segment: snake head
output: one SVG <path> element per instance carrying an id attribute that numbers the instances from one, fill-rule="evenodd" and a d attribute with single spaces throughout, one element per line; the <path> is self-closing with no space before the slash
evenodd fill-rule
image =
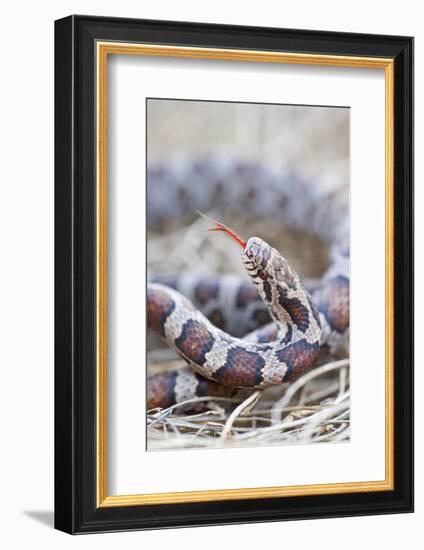
<path id="1" fill-rule="evenodd" d="M 255 284 L 258 285 L 267 281 L 270 283 L 285 285 L 291 288 L 295 285 L 297 276 L 290 266 L 288 262 L 281 254 L 262 239 L 258 237 L 251 237 L 247 242 L 243 239 L 233 230 L 227 226 L 198 212 L 204 218 L 213 223 L 212 227 L 207 230 L 212 231 L 224 232 L 242 248 L 242 257 L 245 268 Z"/>
<path id="2" fill-rule="evenodd" d="M 269 269 L 269 257 L 270 259 L 272 249 L 270 245 L 258 237 L 251 237 L 247 242 L 242 253 L 243 262 L 248 273 L 253 278 L 258 277 L 263 280 L 268 279 L 270 274 Z"/>
<path id="3" fill-rule="evenodd" d="M 293 271 L 288 262 L 280 253 L 265 241 L 257 237 L 252 237 L 247 242 L 242 254 L 243 262 L 248 273 L 256 285 L 261 281 L 267 281 L 272 284 L 278 284 L 292 288 L 296 281 L 296 273 Z"/>

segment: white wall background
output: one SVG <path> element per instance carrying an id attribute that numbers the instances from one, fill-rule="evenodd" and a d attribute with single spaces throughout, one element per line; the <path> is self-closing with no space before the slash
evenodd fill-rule
<path id="1" fill-rule="evenodd" d="M 416 464 L 416 513 L 412 515 L 384 516 L 296 522 L 73 537 L 52 530 L 53 482 L 53 89 L 53 20 L 72 13 L 182 20 L 344 31 L 414 35 L 416 39 L 416 205 L 423 204 L 424 165 L 421 152 L 424 147 L 423 101 L 424 91 L 424 29 L 420 3 L 413 0 L 377 2 L 357 0 L 345 4 L 332 0 L 287 2 L 232 0 L 205 2 L 187 0 L 152 2 L 97 0 L 49 2 L 17 2 L 5 4 L 2 11 L 0 109 L 1 149 L 0 176 L 0 313 L 0 365 L 2 376 L 0 387 L 0 542 L 4 548 L 19 548 L 25 545 L 47 548 L 138 548 L 142 546 L 158 548 L 211 548 L 238 545 L 253 549 L 267 544 L 270 548 L 283 546 L 298 549 L 351 549 L 368 542 L 389 549 L 407 546 L 413 549 L 421 546 L 424 517 L 424 478 L 422 465 L 424 457 L 424 408 L 420 390 L 424 382 L 422 349 L 416 349 Z M 416 216 L 416 281 L 424 281 L 423 232 L 423 216 Z M 424 307 L 422 286 L 416 285 L 416 308 Z M 417 341 L 424 330 L 423 316 L 417 315 Z"/>

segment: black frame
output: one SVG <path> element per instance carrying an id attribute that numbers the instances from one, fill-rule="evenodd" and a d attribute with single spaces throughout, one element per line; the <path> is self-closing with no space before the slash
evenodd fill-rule
<path id="1" fill-rule="evenodd" d="M 357 34 L 299 30 L 81 16 L 71 16 L 55 22 L 55 396 L 55 527 L 71 534 L 136 529 L 207 525 L 408 512 L 413 511 L 413 37 Z M 109 41 L 142 42 L 161 44 L 391 58 L 395 60 L 394 138 L 395 142 L 394 182 L 395 226 L 395 358 L 395 487 L 394 491 L 181 504 L 96 508 L 96 249 L 95 42 L 100 39 Z"/>

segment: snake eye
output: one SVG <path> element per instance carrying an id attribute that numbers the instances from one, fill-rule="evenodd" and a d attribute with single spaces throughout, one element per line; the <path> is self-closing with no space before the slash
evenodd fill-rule
<path id="1" fill-rule="evenodd" d="M 263 280 L 264 281 L 268 279 L 268 272 L 264 270 L 259 270 L 258 273 L 259 278 Z"/>

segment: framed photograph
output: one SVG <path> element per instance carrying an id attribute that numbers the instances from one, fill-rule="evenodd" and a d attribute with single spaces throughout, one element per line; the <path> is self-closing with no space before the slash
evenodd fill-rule
<path id="1" fill-rule="evenodd" d="M 404 37 L 77 16 L 70 16 L 55 23 L 55 527 L 71 534 L 126 530 L 404 512 L 413 510 L 413 38 Z"/>

